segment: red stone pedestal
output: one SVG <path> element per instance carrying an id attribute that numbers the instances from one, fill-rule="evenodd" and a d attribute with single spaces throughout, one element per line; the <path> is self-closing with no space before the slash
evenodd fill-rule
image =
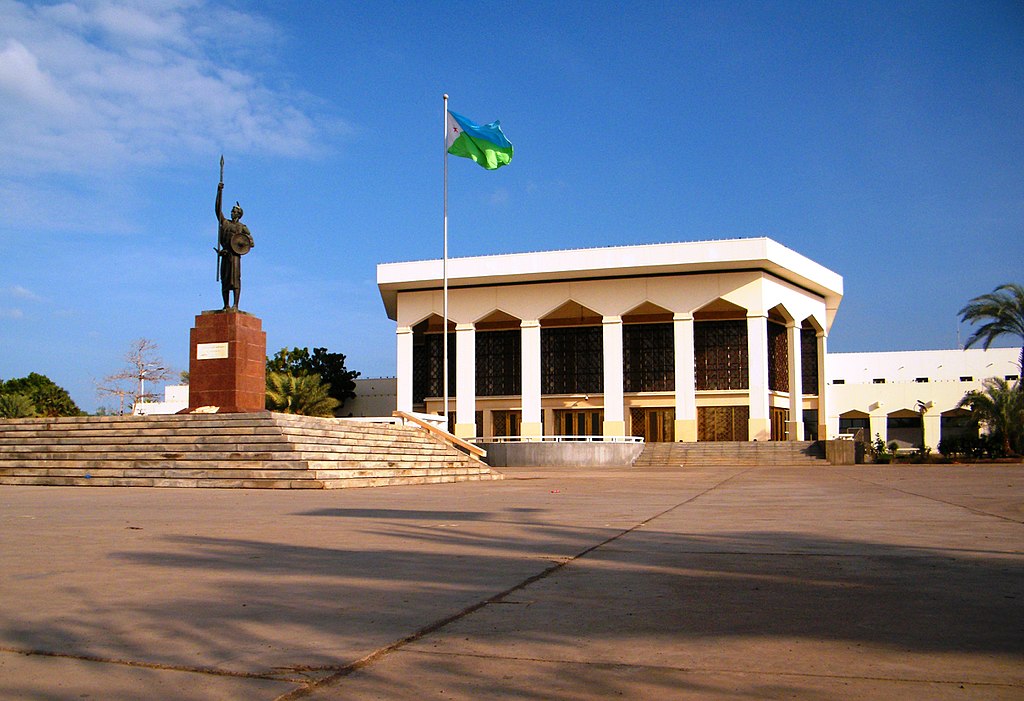
<path id="1" fill-rule="evenodd" d="M 262 330 L 261 319 L 247 313 L 233 310 L 206 311 L 195 317 L 196 326 L 190 331 L 189 411 L 208 406 L 218 407 L 218 413 L 256 412 L 265 410 L 266 335 Z"/>

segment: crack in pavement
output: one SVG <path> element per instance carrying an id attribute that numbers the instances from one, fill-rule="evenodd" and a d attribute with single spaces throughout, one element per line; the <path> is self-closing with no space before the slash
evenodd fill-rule
<path id="1" fill-rule="evenodd" d="M 581 551 L 575 555 L 554 564 L 499 593 L 471 605 L 456 613 L 429 624 L 413 633 L 378 649 L 361 658 L 341 667 L 337 672 L 323 679 L 314 681 L 277 697 L 274 701 L 295 701 L 307 697 L 318 690 L 335 685 L 351 674 L 377 662 L 386 656 L 443 628 L 491 604 L 498 603 L 506 597 L 556 573 L 568 565 L 674 511 L 717 489 L 728 482 L 751 471 L 752 467 L 735 473 L 683 501 L 641 521 L 623 531 Z"/>
<path id="2" fill-rule="evenodd" d="M 281 672 L 247 672 L 213 667 L 178 665 L 83 654 L 68 653 L 39 649 L 29 649 L 4 646 L 0 646 L 0 653 L 7 653 L 25 656 L 35 656 L 66 659 L 164 671 L 173 671 L 214 676 L 256 679 L 294 683 L 309 683 L 309 676 L 293 676 L 298 672 L 336 672 L 341 667 L 295 667 L 281 668 Z"/>
<path id="3" fill-rule="evenodd" d="M 843 476 L 848 479 L 870 485 L 908 495 L 917 497 L 963 509 L 976 514 L 990 517 L 1018 524 L 1024 524 L 1024 521 L 986 511 L 954 502 L 927 495 L 914 492 L 890 485 L 876 482 L 847 474 Z"/>

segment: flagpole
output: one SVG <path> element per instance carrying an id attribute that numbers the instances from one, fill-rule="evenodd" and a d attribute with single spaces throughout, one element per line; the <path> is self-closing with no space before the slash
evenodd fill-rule
<path id="1" fill-rule="evenodd" d="M 444 94 L 443 129 L 443 138 L 442 142 L 444 167 L 443 208 L 443 251 L 442 268 L 443 290 L 443 415 L 445 422 L 445 430 L 449 430 L 449 399 L 448 328 L 448 277 L 447 273 L 448 251 L 448 201 L 447 197 L 448 183 L 447 154 L 447 114 L 448 94 Z"/>

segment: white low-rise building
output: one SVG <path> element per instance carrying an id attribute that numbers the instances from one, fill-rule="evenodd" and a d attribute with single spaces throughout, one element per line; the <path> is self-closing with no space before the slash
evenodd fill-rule
<path id="1" fill-rule="evenodd" d="M 396 392 L 396 378 L 392 377 L 382 378 L 358 378 L 354 380 L 355 385 L 354 392 L 356 396 L 347 400 L 341 412 L 341 416 L 357 418 L 380 417 L 390 417 L 397 407 Z"/>
<path id="2" fill-rule="evenodd" d="M 141 401 L 134 404 L 132 413 L 138 416 L 175 414 L 189 407 L 189 385 L 169 385 L 164 388 L 164 400 L 159 402 Z"/>
<path id="3" fill-rule="evenodd" d="M 943 438 L 955 437 L 975 429 L 968 412 L 956 406 L 968 391 L 982 389 L 982 381 L 992 376 L 1017 381 L 1020 371 L 1018 364 L 1020 350 L 1016 348 L 991 348 L 987 351 L 982 349 L 885 352 L 831 353 L 828 359 L 829 435 L 849 434 L 863 428 L 865 441 L 880 437 L 885 443 L 896 442 L 903 450 L 924 445 L 935 450 Z"/>

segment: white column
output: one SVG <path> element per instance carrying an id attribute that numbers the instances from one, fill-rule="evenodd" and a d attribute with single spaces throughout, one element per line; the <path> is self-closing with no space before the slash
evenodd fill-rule
<path id="1" fill-rule="evenodd" d="M 400 411 L 411 412 L 413 403 L 413 331 L 411 327 L 405 326 L 399 326 L 396 331 L 397 347 L 397 368 L 396 409 Z"/>
<path id="2" fill-rule="evenodd" d="M 923 439 L 924 445 L 930 448 L 933 453 L 938 453 L 937 448 L 938 444 L 941 439 L 941 414 L 936 407 L 924 413 L 922 417 Z"/>
<path id="3" fill-rule="evenodd" d="M 521 324 L 522 384 L 522 410 L 521 435 L 526 436 L 542 436 L 541 398 L 541 328 L 539 320 L 523 320 Z"/>
<path id="4" fill-rule="evenodd" d="M 820 330 L 817 334 L 818 387 L 818 439 L 823 440 L 839 435 L 839 419 L 838 414 L 834 417 L 828 415 L 831 409 L 827 399 L 828 393 L 826 384 L 827 374 L 826 369 L 827 347 L 827 334 Z M 881 434 L 885 436 L 885 430 Z"/>
<path id="5" fill-rule="evenodd" d="M 693 442 L 697 441 L 697 416 L 695 386 L 694 333 L 694 316 L 689 313 L 678 313 L 673 315 L 674 339 L 675 415 L 674 436 L 676 441 Z"/>
<path id="6" fill-rule="evenodd" d="M 768 441 L 771 436 L 771 428 L 769 414 L 767 335 L 767 314 L 760 312 L 752 312 L 747 315 L 749 412 L 748 440 Z"/>
<path id="7" fill-rule="evenodd" d="M 475 325 L 469 324 L 456 324 L 456 412 L 455 435 L 461 438 L 472 438 L 476 436 L 475 413 L 476 402 L 475 383 Z"/>
<path id="8" fill-rule="evenodd" d="M 804 438 L 802 408 L 803 403 L 802 382 L 801 328 L 799 322 L 788 322 L 787 326 L 789 387 L 790 401 L 790 413 L 787 427 L 788 439 L 792 441 L 802 441 Z"/>
<path id="9" fill-rule="evenodd" d="M 620 316 L 609 316 L 602 319 L 603 329 L 603 383 L 604 411 L 603 436 L 625 436 L 624 408 L 622 320 Z"/>
<path id="10" fill-rule="evenodd" d="M 869 441 L 873 444 L 877 434 L 887 446 L 888 443 L 887 428 L 887 413 L 888 409 L 881 401 L 876 401 L 869 405 Z M 837 422 L 837 431 L 835 435 L 838 435 L 838 419 Z M 818 437 L 823 438 L 823 436 Z"/>

